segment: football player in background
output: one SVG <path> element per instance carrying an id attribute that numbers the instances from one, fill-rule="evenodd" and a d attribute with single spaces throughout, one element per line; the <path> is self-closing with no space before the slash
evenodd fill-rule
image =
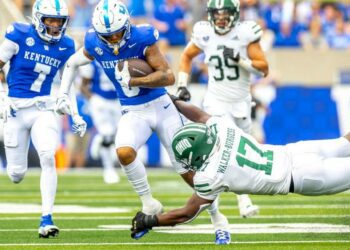
<path id="1" fill-rule="evenodd" d="M 82 79 L 80 89 L 82 93 L 89 101 L 89 108 L 93 123 L 97 131 L 97 133 L 92 140 L 90 152 L 92 158 L 96 160 L 100 158 L 103 166 L 103 176 L 105 183 L 109 184 L 118 183 L 120 178 L 114 167 L 116 160 L 114 140 L 117 129 L 117 126 L 121 116 L 121 109 L 113 83 L 108 78 L 100 65 L 95 60 L 92 63 L 79 67 L 79 74 Z"/>
<path id="2" fill-rule="evenodd" d="M 183 168 L 181 164 L 177 163 L 171 148 L 171 139 L 177 129 L 183 126 L 183 120 L 166 92 L 165 86 L 174 85 L 175 78 L 167 62 L 156 44 L 158 37 L 158 32 L 152 26 L 147 24 L 135 26 L 130 24 L 130 16 L 124 4 L 116 0 L 101 0 L 95 8 L 92 19 L 93 28 L 86 33 L 84 47 L 74 54 L 69 60 L 63 74 L 59 98 L 56 106 L 58 110 L 67 110 L 70 105 L 66 95 L 72 82 L 75 70 L 79 66 L 87 64 L 94 60 L 98 61 L 101 65 L 109 79 L 114 83 L 122 109 L 122 116 L 119 123 L 116 138 L 116 152 L 120 163 L 129 181 L 139 196 L 142 202 L 142 212 L 151 215 L 162 213 L 162 204 L 152 196 L 146 173 L 145 166 L 137 156 L 138 149 L 144 144 L 155 130 L 160 140 L 168 152 L 173 165 L 175 169 L 189 185 L 193 186 L 193 173 Z M 136 58 L 144 60 L 154 69 L 153 73 L 143 77 L 131 77 L 128 68 L 128 59 Z M 135 238 L 141 238 L 147 231 L 137 233 Z M 118 70 L 118 62 L 123 62 L 123 70 Z M 218 217 L 212 216 L 214 222 Z"/>
<path id="3" fill-rule="evenodd" d="M 350 189 L 350 133 L 342 137 L 329 140 L 302 141 L 285 145 L 286 146 L 261 144 L 242 130 L 229 118 L 212 116 L 193 105 L 182 101 L 175 101 L 177 108 L 189 119 L 195 122 L 185 125 L 174 135 L 172 146 L 176 159 L 190 169 L 195 172 L 194 181 L 195 192 L 184 207 L 170 211 L 161 215 L 146 215 L 139 211 L 132 221 L 132 238 L 137 232 L 157 226 L 171 226 L 192 221 L 198 214 L 215 200 L 221 192 L 229 192 L 268 195 L 284 194 L 293 193 L 310 196 L 335 194 Z"/>
<path id="4" fill-rule="evenodd" d="M 197 22 L 194 26 L 191 40 L 186 47 L 181 56 L 179 67 L 178 80 L 178 89 L 177 96 L 181 99 L 186 101 L 190 100 L 190 93 L 187 89 L 187 84 L 193 58 L 202 53 L 205 53 L 205 62 L 208 66 L 208 72 L 209 76 L 208 87 L 203 103 L 203 109 L 211 115 L 226 115 L 232 119 L 237 125 L 247 133 L 251 133 L 251 106 L 252 98 L 250 92 L 250 73 L 265 76 L 268 74 L 268 64 L 259 43 L 262 31 L 259 25 L 253 21 L 239 21 L 239 14 L 240 0 L 209 0 L 207 3 L 208 21 L 203 21 Z M 259 212 L 258 206 L 253 205 L 248 195 L 242 194 L 237 196 L 238 203 L 240 214 L 244 218 L 252 216 Z"/>
<path id="5" fill-rule="evenodd" d="M 45 237 L 56 236 L 59 232 L 59 228 L 53 224 L 52 215 L 57 185 L 57 175 L 55 165 L 55 151 L 59 142 L 58 122 L 54 112 L 56 98 L 50 95 L 53 79 L 75 50 L 74 41 L 64 34 L 69 20 L 67 5 L 63 0 L 39 0 L 34 3 L 32 11 L 32 24 L 14 23 L 7 28 L 4 41 L 0 46 L 0 69 L 5 63 L 10 62 L 9 72 L 7 76 L 8 96 L 0 83 L 0 115 L 4 122 L 4 140 L 7 163 L 7 172 L 11 180 L 15 183 L 20 183 L 24 177 L 28 167 L 27 158 L 30 139 L 32 139 L 33 144 L 39 155 L 41 169 L 40 186 L 42 201 L 42 216 L 39 228 L 39 237 Z M 72 95 L 73 109 L 68 112 L 72 115 L 77 134 L 84 135 L 86 124 L 77 113 L 75 95 Z"/>

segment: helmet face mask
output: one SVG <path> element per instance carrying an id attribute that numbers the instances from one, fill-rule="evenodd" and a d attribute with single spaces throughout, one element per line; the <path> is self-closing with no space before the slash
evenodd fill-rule
<path id="1" fill-rule="evenodd" d="M 40 38 L 47 42 L 51 43 L 55 43 L 59 42 L 64 35 L 69 21 L 68 10 L 66 3 L 62 0 L 38 0 L 33 4 L 32 17 L 32 22 Z"/>
<path id="2" fill-rule="evenodd" d="M 217 135 L 213 134 L 210 128 L 203 124 L 195 123 L 191 123 L 193 124 L 188 124 L 181 128 L 174 136 L 172 143 L 172 149 L 174 153 L 176 160 L 184 164 L 186 168 L 196 171 L 200 169 L 203 164 L 209 157 L 211 153 L 216 142 Z"/>
<path id="3" fill-rule="evenodd" d="M 214 28 L 215 32 L 220 35 L 224 35 L 232 29 L 239 19 L 239 8 L 240 4 L 239 0 L 208 0 L 207 6 L 208 20 Z"/>
<path id="4" fill-rule="evenodd" d="M 130 21 L 130 17 L 127 9 L 124 4 L 117 0 L 101 0 L 95 8 L 92 19 L 92 24 L 96 33 L 101 41 L 105 44 L 111 48 L 119 48 L 125 45 L 127 41 L 130 37 L 130 27 L 131 29 Z"/>

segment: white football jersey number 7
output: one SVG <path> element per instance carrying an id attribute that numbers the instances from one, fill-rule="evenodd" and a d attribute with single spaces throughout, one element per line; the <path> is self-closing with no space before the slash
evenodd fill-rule
<path id="1" fill-rule="evenodd" d="M 50 74 L 51 68 L 52 67 L 44 64 L 38 63 L 36 63 L 34 70 L 34 72 L 39 73 L 38 77 L 31 86 L 30 90 L 33 91 L 38 92 L 42 91 L 41 90 L 42 85 L 45 80 L 47 75 Z"/>

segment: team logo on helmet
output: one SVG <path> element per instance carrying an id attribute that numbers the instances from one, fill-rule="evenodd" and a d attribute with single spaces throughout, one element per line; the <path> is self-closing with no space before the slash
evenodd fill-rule
<path id="1" fill-rule="evenodd" d="M 130 18 L 128 11 L 126 7 L 121 1 L 117 0 L 101 0 L 96 6 L 93 13 L 92 21 L 92 25 L 99 39 L 105 44 L 112 49 L 114 54 L 118 54 L 120 49 L 125 45 L 130 37 L 130 31 L 131 27 Z M 117 41 L 113 41 L 112 36 L 120 32 L 122 35 L 121 39 Z"/>
<path id="2" fill-rule="evenodd" d="M 204 163 L 208 158 L 214 147 L 217 137 L 206 125 L 197 123 L 192 123 L 186 125 L 179 130 L 174 136 L 172 144 L 172 148 L 177 161 L 182 163 L 188 168 L 193 170 L 197 170 L 201 168 Z"/>

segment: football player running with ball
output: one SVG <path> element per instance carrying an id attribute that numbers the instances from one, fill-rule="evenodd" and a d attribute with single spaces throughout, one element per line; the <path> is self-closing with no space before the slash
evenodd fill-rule
<path id="1" fill-rule="evenodd" d="M 67 4 L 62 0 L 39 0 L 34 3 L 32 13 L 32 24 L 14 23 L 7 28 L 4 41 L 0 46 L 0 69 L 8 62 L 10 63 L 7 81 L 9 90 L 7 95 L 0 82 L 0 115 L 4 122 L 4 140 L 7 163 L 7 171 L 10 178 L 14 183 L 20 183 L 24 177 L 28 166 L 27 158 L 30 139 L 32 139 L 33 144 L 39 155 L 41 169 L 40 186 L 42 201 L 42 216 L 39 228 L 39 237 L 47 238 L 51 236 L 57 236 L 59 232 L 58 227 L 54 225 L 52 218 L 53 208 L 57 186 L 57 175 L 55 165 L 55 154 L 59 141 L 59 130 L 54 110 L 56 98 L 50 95 L 52 83 L 56 74 L 61 70 L 68 59 L 75 51 L 74 41 L 65 35 L 65 32 L 69 18 Z M 86 124 L 78 114 L 76 104 L 75 95 L 73 95 L 72 104 L 66 112 L 72 114 L 75 131 L 82 136 L 86 129 Z"/>
<path id="2" fill-rule="evenodd" d="M 208 84 L 208 89 L 204 98 L 203 105 L 203 109 L 211 115 L 227 115 L 243 130 L 247 133 L 251 133 L 251 106 L 252 98 L 250 92 L 250 73 L 265 77 L 268 73 L 268 64 L 259 43 L 262 34 L 262 30 L 258 24 L 253 21 L 239 21 L 239 14 L 240 0 L 209 0 L 207 4 L 208 21 L 201 21 L 195 24 L 193 30 L 192 38 L 182 54 L 180 61 L 178 79 L 178 89 L 177 96 L 182 100 L 186 101 L 190 100 L 190 93 L 187 89 L 188 76 L 191 70 L 192 59 L 201 53 L 205 53 L 205 62 L 208 66 L 209 79 Z M 248 195 L 242 194 L 237 196 L 241 216 L 245 218 L 256 214 L 260 211 L 257 206 L 253 205 Z"/>
<path id="3" fill-rule="evenodd" d="M 63 112 L 70 106 L 67 94 L 78 66 L 87 64 L 94 60 L 99 62 L 108 77 L 115 86 L 122 109 L 122 116 L 119 122 L 118 129 L 115 140 L 118 159 L 129 181 L 141 199 L 142 205 L 142 212 L 149 215 L 154 215 L 162 212 L 162 204 L 152 196 L 144 164 L 140 160 L 137 154 L 138 149 L 145 144 L 151 134 L 155 131 L 168 152 L 175 169 L 189 185 L 193 186 L 193 173 L 177 162 L 171 149 L 171 140 L 175 132 L 183 125 L 183 121 L 176 108 L 167 94 L 165 87 L 174 84 L 175 78 L 167 62 L 156 44 L 158 37 L 158 31 L 148 24 L 135 26 L 130 24 L 130 17 L 127 9 L 122 2 L 115 0 L 101 0 L 95 8 L 92 19 L 93 29 L 86 32 L 84 47 L 70 58 L 64 71 L 60 91 L 60 96 L 56 107 Z M 153 68 L 154 72 L 142 77 L 132 77 L 129 72 L 127 60 L 136 58 L 146 61 Z M 134 235 L 136 239 L 142 237 L 149 230 L 145 230 Z M 123 68 L 119 71 L 118 62 L 124 62 Z"/>

